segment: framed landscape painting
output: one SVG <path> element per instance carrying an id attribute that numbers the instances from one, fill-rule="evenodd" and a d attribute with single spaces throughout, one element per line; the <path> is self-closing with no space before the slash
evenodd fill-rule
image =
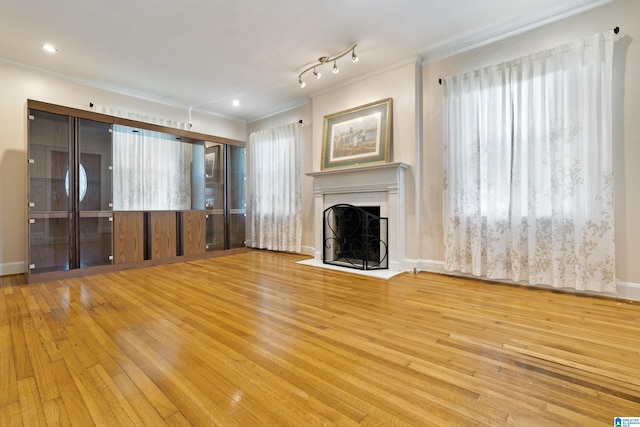
<path id="1" fill-rule="evenodd" d="M 388 162 L 392 131 L 392 98 L 385 99 L 329 115 L 324 117 L 323 141 L 323 148 L 321 166 L 321 170 L 337 168 L 353 167 L 367 164 Z"/>

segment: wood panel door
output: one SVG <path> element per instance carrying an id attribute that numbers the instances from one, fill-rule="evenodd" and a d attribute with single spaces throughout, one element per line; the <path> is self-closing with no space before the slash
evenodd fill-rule
<path id="1" fill-rule="evenodd" d="M 177 255 L 177 232 L 176 211 L 152 211 L 150 214 L 150 231 L 151 259 L 156 260 L 173 257 Z"/>
<path id="2" fill-rule="evenodd" d="M 204 254 L 205 250 L 205 212 L 201 210 L 182 211 L 182 241 L 183 255 L 187 256 L 192 255 Z"/>
<path id="3" fill-rule="evenodd" d="M 114 212 L 114 263 L 119 264 L 124 263 L 139 262 L 144 260 L 144 250 L 145 246 L 144 239 L 144 212 Z"/>

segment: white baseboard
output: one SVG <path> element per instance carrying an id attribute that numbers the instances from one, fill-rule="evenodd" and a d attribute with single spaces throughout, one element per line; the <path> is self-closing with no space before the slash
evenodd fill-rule
<path id="1" fill-rule="evenodd" d="M 314 256 L 315 252 L 315 251 L 314 247 L 308 246 L 302 246 L 301 249 L 301 253 L 306 255 L 313 256 Z"/>
<path id="2" fill-rule="evenodd" d="M 575 291 L 570 289 L 560 289 L 570 292 L 574 292 L 580 294 L 602 296 L 627 300 L 640 301 L 640 284 L 620 281 L 617 285 L 617 291 L 615 295 L 611 294 L 600 294 L 592 292 Z M 469 274 L 445 272 L 444 267 L 444 261 L 422 260 L 406 260 L 408 266 L 414 265 L 417 271 L 422 271 L 441 274 L 445 274 L 455 276 L 474 278 L 482 280 L 483 279 Z M 544 289 L 556 290 L 556 288 L 543 286 L 531 285 L 505 280 L 490 280 L 492 281 L 503 282 L 513 284 L 538 287 Z M 407 270 L 412 270 L 413 268 Z"/>
<path id="3" fill-rule="evenodd" d="M 14 262 L 12 263 L 0 263 L 0 276 L 19 274 L 25 273 L 25 262 Z"/>
<path id="4" fill-rule="evenodd" d="M 313 257 L 315 252 L 314 247 L 308 246 L 302 246 L 301 249 L 300 254 L 308 255 Z M 252 240 L 245 240 L 245 246 L 250 248 L 253 247 L 252 244 Z"/>
<path id="5" fill-rule="evenodd" d="M 418 271 L 427 271 L 435 273 L 445 273 L 444 266 L 444 261 L 424 260 L 418 260 L 417 267 Z"/>
<path id="6" fill-rule="evenodd" d="M 617 286 L 617 298 L 628 300 L 640 301 L 640 284 L 636 283 L 626 282 L 619 282 Z"/>

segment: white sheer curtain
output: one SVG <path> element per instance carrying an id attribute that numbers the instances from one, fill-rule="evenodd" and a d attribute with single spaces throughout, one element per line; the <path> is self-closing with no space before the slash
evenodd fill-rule
<path id="1" fill-rule="evenodd" d="M 276 128 L 254 132 L 249 135 L 248 151 L 251 198 L 249 220 L 251 247 L 281 251 L 300 252 L 302 235 L 300 166 L 299 165 L 299 146 L 298 125 L 293 123 Z"/>
<path id="2" fill-rule="evenodd" d="M 132 128 L 118 127 L 114 129 L 113 142 L 113 178 L 114 210 L 191 210 L 191 160 L 192 156 L 191 145 L 177 140 L 173 136 L 157 132 L 145 131 L 133 132 Z"/>
<path id="3" fill-rule="evenodd" d="M 615 292 L 614 217 L 612 155 L 612 115 L 611 111 L 613 32 L 607 32 L 549 50 L 448 79 L 444 83 L 444 179 L 445 269 L 497 279 L 504 279 L 600 292 Z"/>

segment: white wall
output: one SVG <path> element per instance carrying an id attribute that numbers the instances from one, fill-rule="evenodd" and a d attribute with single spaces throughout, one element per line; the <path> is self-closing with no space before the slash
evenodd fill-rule
<path id="1" fill-rule="evenodd" d="M 87 86 L 10 64 L 0 62 L 0 136 L 0 275 L 24 273 L 26 254 L 26 190 L 27 139 L 26 99 L 31 99 L 90 111 L 89 102 L 115 110 L 188 123 L 188 111 Z M 246 122 L 195 112 L 192 115 L 193 131 L 244 141 L 246 133 Z"/>
<path id="2" fill-rule="evenodd" d="M 637 218 L 640 211 L 640 166 L 640 121 L 638 116 L 640 102 L 640 0 L 618 0 L 603 6 L 589 11 L 495 43 L 439 61 L 425 65 L 423 71 L 425 95 L 424 132 L 424 174 L 422 202 L 424 215 L 420 235 L 424 243 L 421 257 L 426 260 L 443 260 L 442 198 L 442 92 L 438 79 L 517 57 L 578 39 L 619 26 L 622 39 L 616 42 L 614 53 L 615 71 L 614 94 L 614 168 L 616 192 L 616 235 L 617 277 L 624 282 L 640 283 L 640 222 Z"/>
<path id="3" fill-rule="evenodd" d="M 400 240 L 404 241 L 406 258 L 413 259 L 417 256 L 417 235 L 415 225 L 415 204 L 416 160 L 415 152 L 416 136 L 415 128 L 416 120 L 416 82 L 416 67 L 414 61 L 405 64 L 346 86 L 313 97 L 313 122 L 312 171 L 319 171 L 321 166 L 322 141 L 324 122 L 324 116 L 390 97 L 393 101 L 393 108 L 391 157 L 390 161 L 408 163 L 410 167 L 406 174 L 406 186 L 405 191 L 407 215 L 405 219 L 406 233 Z"/>

